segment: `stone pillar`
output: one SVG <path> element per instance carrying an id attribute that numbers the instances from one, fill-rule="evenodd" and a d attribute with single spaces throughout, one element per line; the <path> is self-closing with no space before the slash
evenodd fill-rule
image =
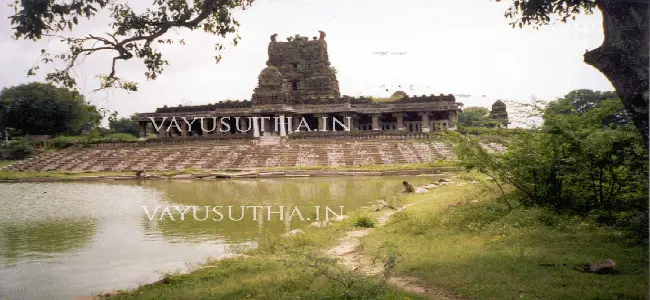
<path id="1" fill-rule="evenodd" d="M 301 121 L 303 116 L 301 115 L 293 115 L 292 119 L 293 127 L 292 131 L 297 129 L 300 124 Z"/>
<path id="2" fill-rule="evenodd" d="M 279 118 L 280 136 L 284 137 L 287 135 L 286 132 L 286 124 L 285 115 L 280 113 Z"/>
<path id="3" fill-rule="evenodd" d="M 286 121 L 287 133 L 289 135 L 293 133 L 293 115 L 289 116 L 291 117 L 287 117 Z"/>
<path id="4" fill-rule="evenodd" d="M 242 117 L 240 120 L 240 130 L 242 130 L 238 132 L 241 134 L 248 134 L 249 125 L 248 124 L 248 117 Z"/>
<path id="5" fill-rule="evenodd" d="M 397 130 L 406 130 L 405 125 L 404 127 L 404 122 L 403 117 L 404 119 L 404 114 L 402 113 L 397 113 L 393 115 L 397 120 L 396 124 Z"/>
<path id="6" fill-rule="evenodd" d="M 212 122 L 214 122 L 213 128 L 215 128 L 215 130 L 214 131 L 209 134 L 212 134 L 217 135 L 221 133 L 220 131 L 221 127 L 220 120 L 218 117 L 211 117 Z M 210 129 L 212 129 L 211 127 Z"/>
<path id="7" fill-rule="evenodd" d="M 181 137 L 185 137 L 189 136 L 188 131 L 188 124 L 183 120 L 181 120 L 180 125 L 181 130 L 180 135 Z"/>
<path id="8" fill-rule="evenodd" d="M 357 131 L 359 130 L 358 125 L 359 127 L 358 122 L 359 117 L 357 114 L 353 114 L 351 115 L 350 116 L 350 130 L 353 131 Z"/>
<path id="9" fill-rule="evenodd" d="M 145 138 L 146 136 L 146 130 L 147 122 L 145 121 L 140 121 L 139 124 L 139 137 L 141 138 Z"/>
<path id="10" fill-rule="evenodd" d="M 211 129 L 209 126 L 209 122 L 210 118 L 206 118 L 204 117 L 201 121 L 202 123 L 200 127 L 200 131 L 202 136 L 206 136 L 211 133 L 207 132 Z"/>
<path id="11" fill-rule="evenodd" d="M 265 136 L 269 136 L 272 135 L 272 130 L 270 118 L 265 118 L 261 119 L 263 123 L 263 133 L 261 133 Z"/>
<path id="12" fill-rule="evenodd" d="M 315 114 L 317 115 L 313 115 L 317 118 L 318 126 L 318 131 L 327 131 L 327 125 L 326 121 L 327 119 L 327 115 L 321 114 Z"/>
<path id="13" fill-rule="evenodd" d="M 259 119 L 255 116 L 250 120 L 252 121 L 253 135 L 254 138 L 259 138 L 260 136 Z"/>
<path id="14" fill-rule="evenodd" d="M 372 117 L 372 130 L 381 130 L 380 123 L 380 115 L 382 114 L 373 114 Z"/>
<path id="15" fill-rule="evenodd" d="M 161 122 L 160 127 L 157 133 L 158 137 L 159 138 L 163 138 L 167 136 L 167 128 L 164 123 L 165 122 Z"/>
<path id="16" fill-rule="evenodd" d="M 431 130 L 430 126 L 430 122 L 428 113 L 424 112 L 422 113 L 420 113 L 420 114 L 422 118 L 422 123 L 421 127 L 423 132 L 430 132 Z"/>

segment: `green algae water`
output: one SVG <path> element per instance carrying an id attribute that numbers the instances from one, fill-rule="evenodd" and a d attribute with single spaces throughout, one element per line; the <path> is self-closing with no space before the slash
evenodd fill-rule
<path id="1" fill-rule="evenodd" d="M 307 226 L 318 217 L 323 220 L 328 207 L 338 214 L 342 206 L 343 214 L 374 203 L 383 197 L 390 197 L 399 193 L 402 181 L 406 180 L 416 185 L 426 184 L 436 178 L 427 176 L 419 177 L 397 177 L 284 178 L 280 179 L 115 181 L 83 183 L 0 183 L 0 299 L 70 299 L 107 290 L 133 288 L 159 279 L 162 273 L 178 270 L 182 271 L 211 257 L 226 253 L 230 247 L 253 246 L 261 239 Z M 195 218 L 189 207 L 200 208 Z M 255 215 L 249 207 L 258 207 Z M 222 212 L 223 218 L 219 219 L 216 211 Z M 169 214 L 164 213 L 164 208 L 169 208 Z M 233 211 L 229 217 L 229 205 Z"/>

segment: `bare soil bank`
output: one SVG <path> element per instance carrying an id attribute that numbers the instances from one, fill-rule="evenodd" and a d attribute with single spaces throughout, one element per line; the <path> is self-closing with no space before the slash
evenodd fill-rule
<path id="1" fill-rule="evenodd" d="M 74 173 L 74 172 L 59 174 L 49 177 L 32 177 L 5 179 L 0 179 L 0 182 L 47 182 L 70 181 L 99 181 L 122 180 L 193 180 L 244 178 L 279 178 L 302 177 L 327 177 L 350 176 L 396 176 L 403 175 L 416 176 L 441 175 L 446 173 L 458 171 L 458 168 L 452 167 L 439 167 L 439 168 L 403 170 L 388 170 L 384 171 L 370 170 L 352 170 L 348 171 L 336 170 L 276 170 L 272 171 L 256 170 L 226 170 L 222 172 L 187 173 L 183 172 L 162 174 L 145 174 L 139 177 L 133 172 L 124 172 L 124 174 L 100 175 L 93 175 L 93 173 Z"/>

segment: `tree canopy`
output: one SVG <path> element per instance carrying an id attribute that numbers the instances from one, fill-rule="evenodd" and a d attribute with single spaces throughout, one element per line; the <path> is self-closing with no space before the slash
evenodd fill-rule
<path id="1" fill-rule="evenodd" d="M 129 118 L 110 118 L 109 121 L 109 127 L 112 133 L 123 133 L 130 134 L 137 137 L 139 134 L 139 127 L 138 123 L 134 121 Z"/>
<path id="2" fill-rule="evenodd" d="M 41 134 L 54 135 L 63 133 L 68 134 L 79 134 L 90 130 L 98 126 L 102 116 L 96 107 L 86 103 L 83 95 L 76 91 L 65 88 L 55 87 L 54 85 L 34 82 L 3 89 L 0 93 L 0 127 L 11 128 L 22 134 L 32 134 L 37 135 Z"/>
<path id="3" fill-rule="evenodd" d="M 488 108 L 482 107 L 468 107 L 464 108 L 462 112 L 458 114 L 458 123 L 461 128 L 465 129 L 471 127 L 487 127 L 489 128 L 500 127 L 508 123 L 507 119 L 500 119 L 496 116 L 493 116 Z"/>
<path id="4" fill-rule="evenodd" d="M 559 114 L 563 115 L 580 114 L 584 114 L 594 109 L 600 109 L 609 106 L 613 106 L 612 102 L 620 101 L 616 93 L 609 91 L 602 92 L 585 89 L 572 91 L 563 97 L 555 101 L 551 102 L 545 110 L 544 115 L 546 117 Z M 603 125 L 616 124 L 622 125 L 625 124 L 634 124 L 626 110 L 620 105 L 617 110 L 613 110 L 611 114 L 606 116 L 602 116 Z"/>
<path id="5" fill-rule="evenodd" d="M 463 109 L 463 110 L 458 116 L 458 122 L 460 126 L 467 127 L 486 127 L 491 120 L 489 115 L 490 113 L 489 109 L 484 107 L 468 107 Z"/>
<path id="6" fill-rule="evenodd" d="M 596 0 L 515 0 L 505 13 L 505 17 L 513 19 L 511 23 L 512 27 L 536 26 L 546 25 L 557 19 L 563 22 L 567 22 L 567 20 L 574 20 L 576 15 L 582 13 L 591 14 L 596 6 Z M 497 0 L 497 2 L 501 2 L 505 0 Z"/>
<path id="7" fill-rule="evenodd" d="M 129 90 L 137 90 L 137 82 L 119 77 L 116 67 L 116 61 L 135 59 L 141 60 L 147 70 L 144 75 L 147 79 L 154 80 L 161 73 L 168 62 L 156 47 L 158 43 L 177 43 L 184 44 L 183 40 L 173 41 L 163 36 L 171 30 L 184 28 L 192 30 L 200 29 L 208 33 L 226 38 L 230 33 L 235 33 L 239 23 L 233 18 L 232 13 L 236 8 L 247 8 L 253 0 L 194 0 L 191 5 L 185 0 L 154 0 L 152 4 L 142 12 L 138 12 L 125 0 L 110 1 L 106 0 L 41 0 L 37 1 L 15 1 L 12 5 L 16 13 L 10 17 L 16 39 L 38 40 L 45 36 L 57 38 L 69 48 L 66 52 L 51 55 L 46 48 L 41 51 L 43 63 L 62 62 L 64 66 L 47 74 L 47 80 L 69 87 L 77 86 L 73 74 L 72 69 L 79 58 L 99 52 L 110 52 L 114 54 L 105 74 L 100 75 L 100 88 L 120 87 Z M 109 31 L 103 34 L 70 35 L 67 31 L 71 31 L 80 24 L 80 19 L 85 18 L 90 20 L 96 18 L 101 11 L 110 15 Z M 36 66 L 29 70 L 28 74 L 33 74 L 40 68 Z M 224 47 L 220 42 L 215 47 L 218 51 Z M 233 44 L 237 44 L 239 36 L 234 36 Z M 220 55 L 215 55 L 216 62 L 220 60 Z"/>

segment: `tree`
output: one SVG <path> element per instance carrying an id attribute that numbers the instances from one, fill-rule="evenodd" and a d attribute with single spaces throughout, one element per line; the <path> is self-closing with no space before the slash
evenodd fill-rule
<path id="1" fill-rule="evenodd" d="M 590 110 L 602 108 L 606 105 L 611 105 L 610 101 L 620 101 L 616 93 L 609 91 L 602 92 L 585 89 L 571 91 L 564 97 L 550 103 L 549 104 L 545 111 L 545 115 L 558 114 L 568 115 L 575 113 L 583 114 L 589 112 Z M 626 124 L 634 124 L 624 107 L 620 107 L 619 110 L 615 110 L 611 115 L 602 118 L 603 125 L 613 124 L 617 124 L 621 125 Z"/>
<path id="2" fill-rule="evenodd" d="M 486 127 L 491 120 L 490 115 L 490 110 L 484 107 L 466 107 L 458 116 L 458 122 L 460 126 L 467 127 Z"/>
<path id="3" fill-rule="evenodd" d="M 84 97 L 76 91 L 65 88 L 58 88 L 53 85 L 34 82 L 3 89 L 0 93 L 0 127 L 12 128 L 23 134 L 43 134 L 54 135 L 62 133 L 69 134 L 77 134 L 88 131 L 98 126 L 101 119 L 100 113 L 96 107 L 85 102 Z"/>
<path id="4" fill-rule="evenodd" d="M 139 134 L 139 127 L 138 123 L 134 121 L 129 118 L 113 118 L 109 120 L 109 126 L 110 130 L 114 133 L 123 133 L 130 134 L 137 137 Z"/>
<path id="5" fill-rule="evenodd" d="M 15 10 L 15 14 L 10 17 L 14 32 L 14 38 L 19 39 L 39 40 L 43 37 L 55 37 L 67 45 L 68 51 L 53 56 L 45 49 L 41 50 L 43 63 L 58 61 L 63 63 L 64 67 L 47 74 L 47 80 L 72 88 L 77 85 L 71 70 L 79 58 L 101 52 L 109 52 L 114 53 L 108 73 L 100 76 L 100 88 L 118 87 L 133 91 L 137 90 L 137 83 L 125 80 L 117 75 L 116 62 L 135 58 L 141 60 L 147 69 L 145 77 L 154 81 L 168 63 L 156 47 L 156 43 L 175 43 L 184 44 L 184 40 L 174 41 L 162 38 L 165 34 L 176 29 L 200 29 L 208 33 L 224 37 L 235 32 L 239 24 L 232 16 L 232 11 L 239 6 L 244 9 L 251 4 L 253 0 L 195 0 L 191 7 L 186 0 L 154 0 L 152 5 L 141 13 L 137 13 L 126 0 L 38 0 L 36 1 L 16 1 L 11 5 Z M 108 12 L 111 20 L 108 25 L 111 29 L 103 35 L 88 34 L 81 36 L 72 36 L 64 34 L 67 30 L 71 31 L 78 26 L 80 18 L 95 19 L 100 11 Z M 38 65 L 28 71 L 31 76 L 38 70 Z M 224 46 L 217 42 L 215 49 L 220 51 Z M 238 35 L 233 40 L 233 44 L 237 45 Z M 222 56 L 218 55 L 214 58 L 219 61 Z"/>
<path id="6" fill-rule="evenodd" d="M 581 89 L 579 90 L 575 90 L 570 92 L 562 98 L 564 98 L 571 102 L 571 105 L 575 108 L 578 113 L 583 113 L 591 109 L 598 108 L 602 106 L 603 102 L 607 100 L 618 99 L 618 97 L 615 92 L 609 91 L 600 92 L 587 89 Z"/>
<path id="7" fill-rule="evenodd" d="M 567 97 L 578 93 L 570 94 L 566 97 L 550 103 L 541 113 L 544 122 L 540 128 L 533 130 L 520 132 L 516 135 L 511 136 L 507 144 L 508 151 L 501 153 L 490 153 L 480 142 L 479 138 L 472 136 L 458 138 L 456 142 L 456 152 L 463 165 L 469 169 L 476 169 L 498 181 L 511 184 L 521 191 L 528 203 L 550 206 L 558 210 L 565 210 L 583 213 L 593 211 L 606 211 L 610 218 L 615 212 L 628 211 L 646 214 L 648 185 L 648 157 L 643 147 L 643 143 L 632 122 L 607 122 L 611 117 L 624 109 L 620 100 L 614 98 L 600 101 L 597 106 L 580 112 L 573 107 L 575 98 Z"/>
<path id="8" fill-rule="evenodd" d="M 600 10 L 603 16 L 604 41 L 601 46 L 585 53 L 583 61 L 599 70 L 610 80 L 643 139 L 644 145 L 648 148 L 649 117 L 648 113 L 649 83 L 650 78 L 649 71 L 650 34 L 649 13 L 650 1 L 644 0 L 514 0 L 512 5 L 505 13 L 505 17 L 513 19 L 510 25 L 521 27 L 530 25 L 537 26 L 549 24 L 552 16 L 558 16 L 561 21 L 565 22 L 570 19 L 575 19 L 575 15 L 582 13 L 591 14 L 595 8 Z"/>

